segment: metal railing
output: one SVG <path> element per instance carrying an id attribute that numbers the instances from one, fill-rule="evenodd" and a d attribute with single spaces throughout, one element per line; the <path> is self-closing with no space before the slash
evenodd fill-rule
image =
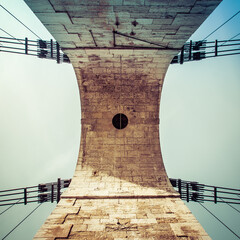
<path id="1" fill-rule="evenodd" d="M 46 183 L 35 186 L 5 190 L 0 191 L 0 206 L 5 206 L 19 204 L 25 204 L 36 202 L 40 203 L 47 202 L 55 202 L 53 201 L 59 202 L 61 194 L 61 189 L 66 188 L 68 187 L 72 179 L 68 179 L 62 180 L 59 178 L 57 182 Z"/>
<path id="2" fill-rule="evenodd" d="M 58 63 L 64 62 L 69 63 L 70 61 L 66 54 L 63 54 L 58 43 L 52 40 L 48 41 L 42 40 L 30 40 L 27 38 L 23 39 L 6 37 L 0 37 L 0 52 L 6 52 L 10 53 L 23 54 L 32 56 L 36 56 L 40 58 L 51 59 L 56 60 L 57 64 Z"/>
<path id="3" fill-rule="evenodd" d="M 240 39 L 231 40 L 224 40 L 218 41 L 218 40 L 206 42 L 205 40 L 201 41 L 192 41 L 185 43 L 178 55 L 175 56 L 170 64 L 174 64 L 178 63 L 182 64 L 185 62 L 194 61 L 198 61 L 204 59 L 215 57 L 235 55 L 240 55 Z M 46 59 L 53 59 L 57 61 L 58 64 L 63 62 L 70 63 L 70 61 L 67 55 L 62 53 L 61 49 L 58 43 L 52 40 L 48 41 L 42 40 L 29 40 L 28 38 L 22 39 L 6 37 L 0 37 L 0 52 L 4 52 L 22 54 L 33 56 Z M 175 48 L 170 48 L 154 43 L 131 36 L 115 31 L 113 31 L 114 41 L 114 48 L 127 49 L 153 49 L 151 48 L 162 50 L 172 50 Z M 116 44 L 115 35 L 118 35 L 136 39 L 145 43 L 149 43 L 150 47 L 142 46 L 125 46 Z M 99 48 L 95 42 L 95 47 Z M 155 48 L 150 46 L 155 45 Z M 174 50 L 180 50 L 179 48 Z M 91 33 L 93 38 L 92 31 Z"/>
<path id="4" fill-rule="evenodd" d="M 174 179 L 170 178 L 170 181 L 175 190 L 179 192 L 181 199 L 187 201 L 187 202 L 191 201 L 200 202 L 204 203 L 205 202 L 224 203 L 233 204 L 240 204 L 240 189 L 213 186 L 209 185 L 201 184 L 197 182 L 186 181 L 179 179 Z"/>
<path id="5" fill-rule="evenodd" d="M 171 64 L 175 64 L 178 63 L 182 64 L 185 62 L 194 61 L 198 61 L 204 59 L 215 57 L 226 56 L 235 55 L 239 55 L 240 53 L 240 39 L 236 39 L 234 40 L 223 40 L 219 41 L 217 40 L 208 42 L 204 40 L 205 41 L 197 41 L 195 42 L 191 41 L 185 44 L 184 45 L 181 50 L 179 54 L 173 58 Z"/>
<path id="6" fill-rule="evenodd" d="M 181 199 L 188 202 L 191 201 L 204 203 L 205 202 L 223 203 L 232 204 L 240 204 L 240 189 L 213 186 L 209 185 L 201 184 L 197 182 L 183 180 L 170 178 L 170 181 L 175 190 L 179 192 Z M 66 179 L 62 180 L 59 178 L 57 182 L 53 182 L 41 184 L 34 186 L 23 188 L 19 188 L 0 191 L 0 206 L 14 205 L 17 204 L 26 204 L 34 202 L 42 203 L 45 202 L 59 202 L 61 194 L 61 189 L 68 187 L 72 179 Z"/>

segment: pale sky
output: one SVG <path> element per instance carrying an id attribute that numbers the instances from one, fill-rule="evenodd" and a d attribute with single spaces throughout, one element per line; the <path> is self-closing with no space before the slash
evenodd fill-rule
<path id="1" fill-rule="evenodd" d="M 19 187 L 31 186 L 40 183 L 55 181 L 58 177 L 65 178 L 71 178 L 76 164 L 80 139 L 80 103 L 78 89 L 75 74 L 70 64 L 57 64 L 52 60 L 45 60 L 34 57 L 0 52 L 0 170 L 0 190 Z M 222 57 L 170 66 L 165 79 L 161 100 L 160 115 L 160 136 L 162 153 L 167 172 L 169 177 L 195 181 L 211 185 L 240 188 L 240 146 L 240 55 L 228 57 Z M 240 10 L 240 0 L 224 0 L 220 5 L 190 39 L 195 40 L 201 40 L 234 14 Z M 9 10 L 43 39 L 48 40 L 52 37 L 22 0 L 0 0 L 1 4 Z M 6 239 L 22 240 L 31 239 L 55 206 L 49 203 L 43 205 L 25 222 Z M 186 204 L 213 239 L 226 240 L 233 240 L 238 239 L 226 229 L 196 203 Z M 37 205 L 30 204 L 26 206 L 17 206 L 0 216 L 0 237 L 4 236 L 16 225 Z M 240 235 L 240 215 L 228 206 L 223 204 L 206 203 L 205 205 L 230 227 Z M 36 37 L 0 8 L 0 27 L 18 38 L 36 39 Z M 224 40 L 232 37 L 240 32 L 240 13 L 207 40 Z M 0 36 L 7 35 L 0 31 Z M 6 208 L 0 207 L 0 212 Z"/>

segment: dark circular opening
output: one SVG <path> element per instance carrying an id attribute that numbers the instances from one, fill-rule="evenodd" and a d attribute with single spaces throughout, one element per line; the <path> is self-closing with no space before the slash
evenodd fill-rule
<path id="1" fill-rule="evenodd" d="M 128 124 L 128 120 L 127 116 L 121 113 L 116 114 L 113 118 L 112 121 L 113 126 L 118 129 L 124 129 Z"/>

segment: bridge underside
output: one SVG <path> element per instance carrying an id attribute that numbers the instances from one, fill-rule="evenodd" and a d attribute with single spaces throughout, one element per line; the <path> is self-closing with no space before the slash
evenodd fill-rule
<path id="1" fill-rule="evenodd" d="M 36 235 L 35 239 L 129 239 L 209 239 L 207 234 L 188 209 L 171 186 L 165 170 L 161 154 L 159 136 L 159 106 L 164 77 L 170 62 L 179 51 L 185 42 L 220 2 L 220 0 L 97 0 L 90 1 L 86 0 L 25 0 L 29 6 L 58 42 L 70 59 L 76 74 L 80 92 L 82 126 L 81 143 L 77 165 L 71 185 L 61 197 L 60 202 Z M 127 116 L 128 122 L 127 127 L 119 129 L 114 127 L 112 120 L 115 115 L 122 116 Z"/>

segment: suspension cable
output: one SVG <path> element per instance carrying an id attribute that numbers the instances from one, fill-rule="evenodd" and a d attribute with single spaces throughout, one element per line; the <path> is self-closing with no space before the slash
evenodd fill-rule
<path id="1" fill-rule="evenodd" d="M 7 211 L 11 208 L 16 204 L 22 200 L 24 198 L 20 199 L 16 202 L 14 203 L 6 209 L 0 213 L 0 215 L 1 215 Z"/>
<path id="2" fill-rule="evenodd" d="M 23 42 L 16 38 L 12 35 L 3 29 L 1 27 L 0 30 L 2 31 L 16 40 L 21 43 L 23 43 Z"/>
<path id="3" fill-rule="evenodd" d="M 41 202 L 38 206 L 37 204 L 37 207 L 36 207 L 22 220 L 9 232 L 8 231 L 7 235 L 6 235 L 1 239 L 3 240 L 9 235 L 22 223 L 35 211 L 43 204 Z"/>
<path id="4" fill-rule="evenodd" d="M 223 222 L 215 215 L 207 208 L 202 204 L 199 202 L 198 203 L 207 211 L 215 218 L 223 225 L 237 237 L 238 237 L 239 240 L 240 238 L 240 236 L 238 235 L 232 230 Z"/>
<path id="5" fill-rule="evenodd" d="M 227 42 L 231 41 L 232 40 L 238 36 L 240 35 L 240 33 L 237 34 L 231 38 L 223 42 L 219 47 L 223 45 Z"/>
<path id="6" fill-rule="evenodd" d="M 219 197 L 222 201 L 228 205 L 235 210 L 240 213 L 240 211 L 236 208 L 222 199 L 223 198 Z"/>
<path id="7" fill-rule="evenodd" d="M 240 13 L 240 10 L 236 13 L 222 24 L 208 35 L 202 40 L 205 40 L 206 39 L 218 30 L 228 22 L 232 19 L 238 14 Z"/>
<path id="8" fill-rule="evenodd" d="M 19 22 L 26 28 L 34 34 L 37 38 L 41 39 L 41 37 L 40 37 L 28 27 L 21 21 L 9 11 L 4 7 L 0 4 L 0 8 L 1 7 L 8 13 L 13 17 Z"/>

